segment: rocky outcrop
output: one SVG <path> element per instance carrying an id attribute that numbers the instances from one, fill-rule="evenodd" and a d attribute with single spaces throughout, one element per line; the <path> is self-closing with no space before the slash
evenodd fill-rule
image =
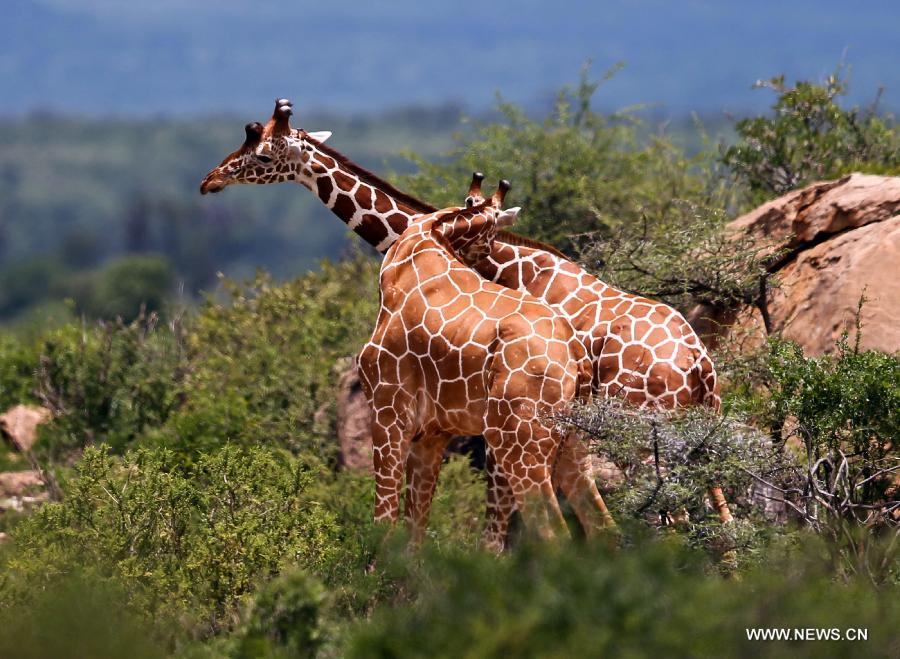
<path id="1" fill-rule="evenodd" d="M 26 405 L 17 405 L 0 416 L 0 435 L 10 443 L 14 449 L 23 453 L 30 451 L 37 437 L 37 427 L 50 419 L 50 412 L 44 408 Z"/>
<path id="2" fill-rule="evenodd" d="M 859 299 L 864 295 L 866 299 L 860 317 L 863 326 L 861 348 L 891 352 L 900 351 L 900 178 L 853 174 L 837 181 L 817 183 L 772 201 L 730 223 L 728 229 L 736 236 L 750 236 L 765 250 L 774 255 L 770 270 L 780 286 L 769 292 L 766 301 L 770 330 L 803 346 L 807 354 L 817 355 L 832 351 L 842 332 L 853 330 Z M 726 335 L 732 337 L 743 336 L 752 345 L 765 340 L 766 332 L 759 309 L 751 308 L 726 313 L 698 306 L 688 318 L 708 342 L 714 345 Z"/>

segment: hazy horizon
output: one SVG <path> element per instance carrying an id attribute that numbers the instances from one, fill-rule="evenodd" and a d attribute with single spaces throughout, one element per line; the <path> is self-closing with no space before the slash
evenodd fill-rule
<path id="1" fill-rule="evenodd" d="M 4 9 L 8 36 L 0 45 L 0 115 L 17 116 L 39 110 L 90 116 L 182 117 L 209 113 L 260 117 L 275 97 L 290 96 L 305 113 L 365 114 L 398 107 L 455 104 L 474 114 L 493 106 L 496 91 L 529 108 L 545 107 L 561 85 L 575 81 L 584 62 L 592 60 L 594 78 L 621 60 L 627 66 L 596 95 L 597 107 L 610 110 L 645 102 L 659 115 L 678 117 L 693 111 L 703 114 L 759 112 L 772 102 L 773 95 L 751 89 L 753 81 L 784 73 L 788 80 L 824 78 L 844 57 L 852 69 L 849 103 L 871 102 L 880 86 L 886 87 L 883 107 L 900 107 L 900 73 L 896 66 L 896 27 L 900 25 L 900 6 L 884 4 L 861 9 L 843 3 L 802 1 L 786 4 L 765 0 L 749 6 L 697 1 L 676 4 L 653 0 L 567 3 L 564 10 L 536 1 L 487 3 L 474 9 L 468 5 L 406 0 L 328 4 L 274 0 L 263 4 L 236 0 L 199 0 L 188 5 L 172 0 L 126 5 L 110 0 L 24 0 Z"/>

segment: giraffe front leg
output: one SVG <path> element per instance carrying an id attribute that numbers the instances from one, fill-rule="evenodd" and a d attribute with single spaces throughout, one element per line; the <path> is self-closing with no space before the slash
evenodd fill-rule
<path id="1" fill-rule="evenodd" d="M 412 544 L 419 545 L 423 541 L 434 493 L 445 450 L 451 436 L 444 432 L 430 435 L 422 434 L 416 436 L 412 441 L 406 465 L 407 483 L 405 506 L 405 517 L 410 529 Z"/>

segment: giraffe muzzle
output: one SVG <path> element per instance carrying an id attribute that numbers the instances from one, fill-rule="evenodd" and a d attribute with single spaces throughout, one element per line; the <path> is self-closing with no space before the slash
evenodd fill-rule
<path id="1" fill-rule="evenodd" d="M 215 177 L 208 177 L 202 181 L 200 188 L 200 194 L 205 195 L 208 193 L 218 193 L 226 187 L 226 183 L 221 178 Z"/>

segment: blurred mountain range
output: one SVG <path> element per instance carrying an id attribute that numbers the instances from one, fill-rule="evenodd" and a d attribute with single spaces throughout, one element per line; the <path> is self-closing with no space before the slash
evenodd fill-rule
<path id="1" fill-rule="evenodd" d="M 406 105 L 456 102 L 477 111 L 489 107 L 498 88 L 510 99 L 530 107 L 544 106 L 560 84 L 574 79 L 585 61 L 592 58 L 597 74 L 621 60 L 628 64 L 596 99 L 610 108 L 645 102 L 657 103 L 666 114 L 759 111 L 771 98 L 749 90 L 754 81 L 784 72 L 788 78 L 820 78 L 832 71 L 844 55 L 853 66 L 851 100 L 867 102 L 879 85 L 887 85 L 886 106 L 900 106 L 900 68 L 896 67 L 900 4 L 761 0 L 752 3 L 646 0 L 548 2 L 525 0 L 472 3 L 390 0 L 316 2 L 281 0 L 156 0 L 146 3 L 125 3 L 118 0 L 10 0 L 4 3 L 0 45 L 0 115 L 23 114 L 37 109 L 76 113 L 150 116 L 221 112 L 261 118 L 275 96 L 290 96 L 307 108 L 356 113 Z"/>

